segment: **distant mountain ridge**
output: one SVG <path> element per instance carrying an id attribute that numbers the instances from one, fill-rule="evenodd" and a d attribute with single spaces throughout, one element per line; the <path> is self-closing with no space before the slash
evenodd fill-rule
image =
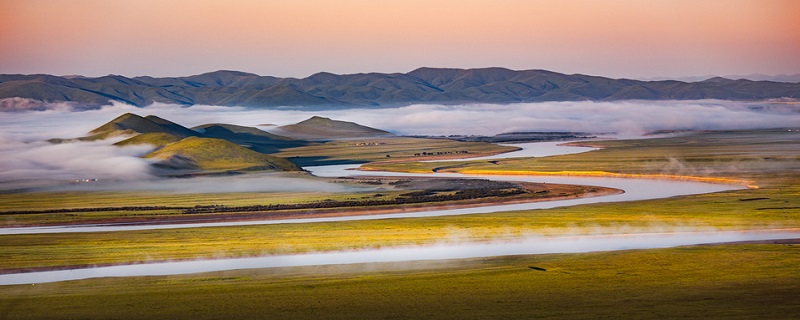
<path id="1" fill-rule="evenodd" d="M 741 79 L 753 81 L 766 81 L 779 82 L 796 83 L 800 82 L 800 73 L 792 74 L 764 75 L 766 74 L 753 73 L 745 75 L 733 74 L 720 76 L 714 75 L 695 76 L 675 77 L 663 77 L 641 78 L 637 80 L 650 81 L 673 80 L 688 82 L 694 82 L 701 81 L 716 77 L 720 77 L 734 80 Z"/>
<path id="2" fill-rule="evenodd" d="M 368 73 L 339 75 L 328 73 L 318 73 L 303 79 L 271 77 L 236 71 L 217 71 L 193 76 L 156 78 L 147 76 L 130 78 L 114 75 L 93 78 L 76 76 L 61 77 L 49 75 L 0 75 L 0 111 L 47 108 L 48 104 L 69 103 L 81 108 L 93 108 L 116 101 L 142 107 L 153 103 L 185 105 L 196 104 L 263 108 L 282 107 L 328 108 L 333 107 L 388 107 L 424 103 L 456 104 L 467 103 L 509 103 L 555 101 L 673 100 L 715 99 L 728 100 L 800 99 L 800 83 L 717 78 L 694 82 L 685 82 L 673 80 L 649 81 L 610 78 L 577 74 L 569 75 L 543 70 L 526 70 L 518 71 L 502 68 L 458 69 L 436 68 L 420 68 L 407 73 Z"/>

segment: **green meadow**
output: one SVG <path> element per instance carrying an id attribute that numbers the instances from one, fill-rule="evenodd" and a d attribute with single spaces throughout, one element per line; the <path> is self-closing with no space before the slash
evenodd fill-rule
<path id="1" fill-rule="evenodd" d="M 800 134 L 795 130 L 770 129 L 772 130 L 699 132 L 672 137 L 628 140 L 588 141 L 573 144 L 595 146 L 603 149 L 585 153 L 548 157 L 505 159 L 501 161 L 471 161 L 467 160 L 444 163 L 419 162 L 367 164 L 367 168 L 379 170 L 418 172 L 447 171 L 480 170 L 495 171 L 499 173 L 510 171 L 537 171 L 548 172 L 571 171 L 601 171 L 626 174 L 656 174 L 730 178 L 752 180 L 761 186 L 794 184 L 800 175 Z"/>
<path id="2" fill-rule="evenodd" d="M 732 230 L 794 228 L 800 227 L 800 187 L 734 191 L 665 199 L 617 203 L 604 203 L 551 209 L 437 217 L 320 223 L 264 225 L 139 231 L 60 234 L 0 235 L 0 270 L 126 263 L 164 260 L 254 256 L 268 254 L 279 254 L 439 243 L 445 241 L 474 241 L 513 240 L 529 235 L 548 235 L 594 233 L 614 233 L 627 231 L 673 231 L 690 229 L 703 230 Z"/>
<path id="3" fill-rule="evenodd" d="M 474 319 L 481 318 L 547 318 L 570 319 L 601 318 L 657 318 L 794 319 L 800 312 L 800 252 L 796 243 L 734 244 L 578 254 L 555 254 L 442 261 L 245 270 L 174 276 L 96 279 L 34 285 L 0 286 L 0 318 L 17 319 L 90 318 L 184 318 L 201 319 L 266 317 L 272 319 L 337 318 L 403 319 L 408 318 Z M 0 236 L 0 272 L 155 261 L 251 256 L 466 241 L 514 240 L 531 235 L 583 234 L 693 230 L 740 230 L 800 228 L 800 138 L 796 132 L 767 130 L 740 132 L 704 132 L 666 138 L 590 142 L 606 149 L 575 155 L 504 160 L 497 163 L 463 160 L 445 163 L 389 162 L 368 165 L 383 170 L 430 172 L 434 169 L 459 170 L 599 171 L 634 174 L 665 174 L 752 180 L 760 188 L 633 202 L 593 204 L 560 208 L 456 216 L 319 223 L 93 233 L 16 235 Z M 136 205 L 151 203 L 186 205 L 224 202 L 240 204 L 269 201 L 301 202 L 354 195 L 316 194 L 212 194 L 180 195 L 95 193 L 96 203 Z M 1 195 L 3 207 L 80 207 L 80 193 Z M 385 150 L 354 144 L 351 149 L 338 145 L 330 159 L 369 161 L 385 157 Z M 289 150 L 284 155 L 308 156 L 313 150 Z M 35 203 L 48 195 L 53 201 Z M 25 219 L 48 219 L 46 214 Z M 318 145 L 299 148 L 324 148 Z"/>
<path id="4" fill-rule="evenodd" d="M 0 318 L 7 319 L 231 319 L 254 318 L 283 319 L 397 319 L 420 318 L 449 319 L 666 319 L 795 319 L 800 310 L 797 289 L 800 285 L 800 251 L 795 244 L 740 244 L 577 254 L 555 254 L 425 262 L 389 263 L 244 270 L 175 276 L 94 279 L 56 283 L 0 287 Z"/>

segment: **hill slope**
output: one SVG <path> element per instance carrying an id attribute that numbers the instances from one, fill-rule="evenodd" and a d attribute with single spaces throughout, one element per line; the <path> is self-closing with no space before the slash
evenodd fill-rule
<path id="1" fill-rule="evenodd" d="M 198 136 L 197 132 L 167 120 L 151 115 L 144 117 L 130 113 L 126 113 L 89 132 L 92 136 L 86 138 L 89 139 L 100 139 L 115 136 L 148 133 L 163 133 L 181 137 Z"/>
<path id="2" fill-rule="evenodd" d="M 323 140 L 349 138 L 382 137 L 394 135 L 389 132 L 357 124 L 352 122 L 340 121 L 322 117 L 316 116 L 298 123 L 279 127 L 275 132 L 288 136 L 300 139 L 315 140 Z"/>
<path id="3" fill-rule="evenodd" d="M 221 139 L 233 142 L 241 145 L 245 145 L 250 149 L 262 153 L 274 153 L 278 152 L 282 149 L 302 146 L 307 144 L 306 141 L 294 139 L 266 132 L 257 128 L 227 124 L 222 124 L 216 123 L 214 124 L 207 124 L 194 127 L 192 129 L 198 132 L 204 137 Z"/>
<path id="4" fill-rule="evenodd" d="M 782 98 L 800 99 L 800 83 L 765 81 L 737 80 L 685 82 L 672 80 L 660 81 L 647 81 L 609 78 L 577 74 L 569 75 L 543 70 L 526 70 L 518 71 L 501 68 L 463 69 L 421 68 L 410 72 L 386 74 L 378 73 L 339 75 L 328 73 L 318 73 L 303 79 L 271 77 L 233 71 L 217 71 L 194 76 L 169 78 L 108 76 L 95 78 L 81 77 L 60 77 L 49 75 L 0 75 L 0 106 L 8 110 L 23 108 L 40 109 L 47 103 L 74 102 L 83 107 L 96 107 L 114 100 L 137 106 L 144 106 L 157 102 L 184 105 L 202 104 L 231 106 L 268 107 L 290 106 L 311 108 L 340 107 L 398 106 L 419 103 L 501 103 L 586 100 L 605 101 L 636 99 L 656 100 L 661 99 L 687 100 L 692 99 L 751 100 Z"/>
<path id="5" fill-rule="evenodd" d="M 174 169 L 208 171 L 249 170 L 288 171 L 303 170 L 285 159 L 265 154 L 278 152 L 280 149 L 305 145 L 307 141 L 301 141 L 268 133 L 256 128 L 225 124 L 210 124 L 197 127 L 198 132 L 165 119 L 150 115 L 145 117 L 130 113 L 126 113 L 91 131 L 89 136 L 76 139 L 49 139 L 53 143 L 61 143 L 79 140 L 98 140 L 121 135 L 133 135 L 133 137 L 115 143 L 116 146 L 147 144 L 155 146 L 156 150 L 143 157 L 160 160 L 155 166 L 163 168 Z"/>
<path id="6" fill-rule="evenodd" d="M 171 143 L 177 142 L 183 139 L 182 138 L 171 134 L 159 132 L 150 132 L 137 135 L 131 138 L 113 144 L 117 146 L 136 145 L 145 144 L 154 146 L 158 149 L 163 147 Z"/>
<path id="7" fill-rule="evenodd" d="M 160 160 L 159 166 L 175 169 L 193 169 L 209 171 L 242 170 L 296 171 L 301 171 L 299 167 L 284 159 L 259 153 L 225 140 L 209 138 L 188 137 L 159 149 L 144 156 L 145 158 L 156 159 Z"/>

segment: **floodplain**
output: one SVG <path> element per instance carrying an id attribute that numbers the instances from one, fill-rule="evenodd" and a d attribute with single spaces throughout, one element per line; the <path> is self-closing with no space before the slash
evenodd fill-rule
<path id="1" fill-rule="evenodd" d="M 53 314 L 69 318 L 139 318 L 147 316 L 182 318 L 252 317 L 267 314 L 272 318 L 404 318 L 422 316 L 441 318 L 501 317 L 506 318 L 554 317 L 561 318 L 609 317 L 642 318 L 793 318 L 800 310 L 795 290 L 800 286 L 800 261 L 795 240 L 572 254 L 555 254 L 434 261 L 257 269 L 188 275 L 93 279 L 32 285 L 0 286 L 0 315 L 6 318 L 52 318 Z M 621 234 L 639 232 L 800 229 L 800 136 L 784 129 L 743 131 L 692 133 L 663 138 L 589 142 L 604 149 L 573 155 L 499 160 L 460 160 L 452 162 L 384 162 L 367 164 L 373 170 L 420 172 L 481 170 L 504 174 L 510 171 L 545 172 L 595 171 L 621 174 L 689 176 L 745 181 L 752 188 L 663 199 L 613 203 L 603 203 L 538 210 L 418 218 L 211 228 L 60 234 L 0 235 L 2 270 L 9 272 L 176 260 L 227 258 L 449 243 L 512 240 L 532 235 L 595 234 Z M 210 203 L 253 204 L 252 194 L 175 195 L 145 194 L 122 201 L 122 193 L 96 193 L 99 204 L 141 205 L 154 201 L 179 206 L 205 197 Z M 304 203 L 354 195 L 297 193 L 275 195 L 277 200 Z M 31 204 L 26 209 L 63 207 L 80 200 L 72 193 L 52 193 L 53 201 Z M 348 151 L 338 147 L 339 156 L 351 160 L 376 160 L 359 149 Z M 24 203 L 36 203 L 29 195 L 11 194 L 2 196 Z M 320 153 L 312 147 L 295 152 L 295 156 Z M 85 308 L 88 300 L 95 307 Z"/>

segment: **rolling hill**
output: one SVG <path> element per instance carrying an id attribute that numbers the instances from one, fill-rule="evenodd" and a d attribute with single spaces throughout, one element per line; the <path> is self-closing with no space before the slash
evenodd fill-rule
<path id="1" fill-rule="evenodd" d="M 199 136 L 198 132 L 153 115 L 149 115 L 145 117 L 130 113 L 126 113 L 89 132 L 92 136 L 86 138 L 95 139 L 100 139 L 114 136 L 139 134 L 146 133 L 164 133 L 180 137 Z"/>
<path id="2" fill-rule="evenodd" d="M 246 146 L 250 149 L 258 152 L 267 154 L 279 152 L 282 149 L 302 146 L 308 144 L 308 141 L 298 140 L 266 132 L 257 128 L 227 124 L 222 124 L 216 123 L 214 124 L 209 124 L 193 127 L 192 129 L 198 132 L 204 137 L 222 139 Z"/>
<path id="3" fill-rule="evenodd" d="M 669 99 L 674 100 L 714 99 L 729 100 L 758 100 L 784 98 L 800 99 L 800 82 L 755 81 L 740 79 L 713 78 L 695 82 L 686 82 L 673 80 L 649 81 L 610 78 L 577 74 L 568 75 L 544 70 L 512 70 L 501 68 L 459 69 L 433 68 L 420 68 L 407 73 L 371 73 L 340 75 L 328 73 L 318 73 L 302 79 L 265 76 L 235 71 L 217 71 L 194 76 L 165 78 L 143 77 L 130 78 L 114 75 L 94 78 L 84 77 L 61 77 L 49 75 L 0 75 L 0 105 L 6 112 L 24 108 L 40 110 L 53 103 L 70 102 L 85 108 L 95 107 L 117 101 L 137 106 L 145 106 L 156 102 L 183 105 L 197 104 L 265 108 L 284 106 L 314 108 L 400 106 L 421 103 L 459 104 L 464 103 L 504 103 L 558 101 L 607 101 L 636 99 L 653 100 Z"/>
<path id="4" fill-rule="evenodd" d="M 146 158 L 160 160 L 156 166 L 174 169 L 184 169 L 210 171 L 244 170 L 249 171 L 298 171 L 302 169 L 285 159 L 256 152 L 226 140 L 210 138 L 189 137 L 165 146 L 144 156 Z"/>
<path id="5" fill-rule="evenodd" d="M 282 158 L 269 155 L 267 153 L 276 153 L 281 149 L 305 145 L 307 142 L 276 135 L 255 128 L 226 124 L 207 124 L 190 129 L 165 119 L 151 115 L 143 117 L 132 113 L 126 113 L 89 132 L 89 136 L 73 139 L 49 139 L 53 143 L 63 143 L 77 140 L 92 141 L 125 135 L 133 135 L 129 138 L 113 144 L 119 146 L 146 144 L 155 146 L 155 150 L 143 157 L 158 160 L 156 166 L 161 168 L 200 171 L 228 171 L 232 170 L 261 171 L 299 171 L 303 169 Z"/>
<path id="6" fill-rule="evenodd" d="M 154 146 L 158 149 L 163 147 L 171 143 L 177 142 L 183 139 L 182 138 L 171 134 L 160 132 L 149 132 L 147 133 L 140 134 L 128 139 L 114 143 L 114 145 L 119 146 L 133 145 L 146 144 Z"/>
<path id="7" fill-rule="evenodd" d="M 322 117 L 316 116 L 298 123 L 279 127 L 274 132 L 297 139 L 312 140 L 328 140 L 354 138 L 381 137 L 394 136 L 390 132 L 365 126 L 352 122 L 340 121 Z"/>

